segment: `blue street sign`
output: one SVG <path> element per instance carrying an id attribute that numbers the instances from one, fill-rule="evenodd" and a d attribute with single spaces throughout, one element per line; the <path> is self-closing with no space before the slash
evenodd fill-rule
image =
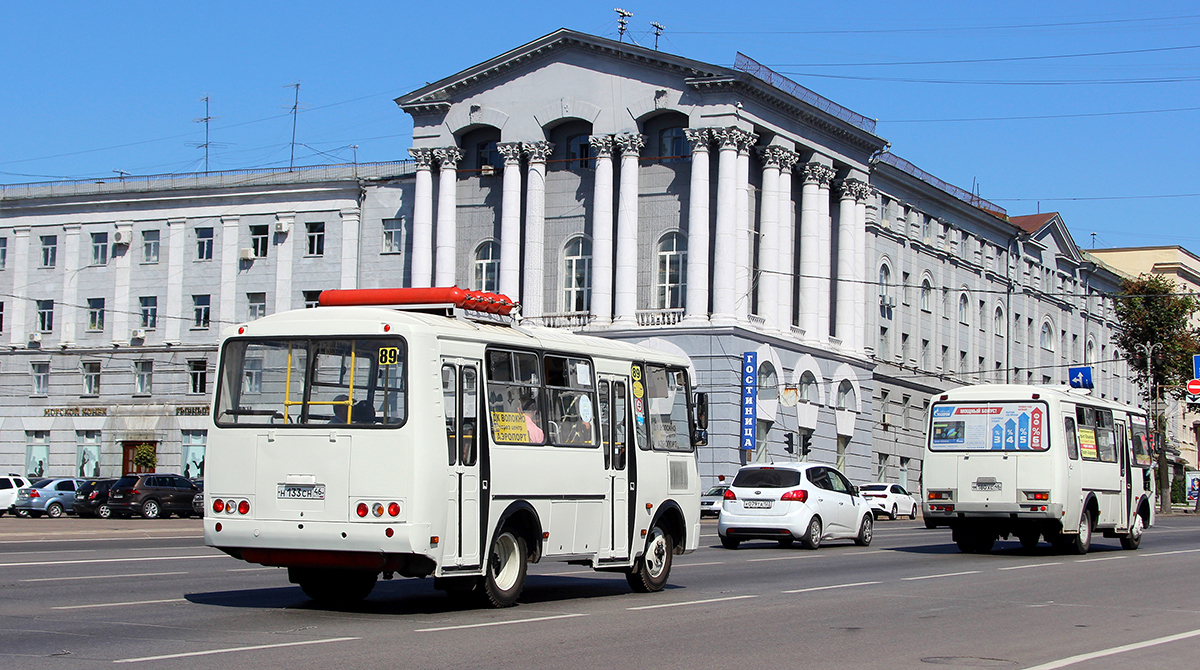
<path id="1" fill-rule="evenodd" d="M 1072 388 L 1086 388 L 1090 389 L 1094 388 L 1092 378 L 1092 369 L 1089 365 L 1084 367 L 1069 367 L 1069 383 Z"/>
<path id="2" fill-rule="evenodd" d="M 742 414 L 739 444 L 740 450 L 752 450 L 756 449 L 757 397 L 757 352 L 744 352 L 741 374 L 742 380 Z"/>
<path id="3" fill-rule="evenodd" d="M 1200 354 L 1198 354 L 1193 356 L 1193 379 L 1200 379 Z"/>

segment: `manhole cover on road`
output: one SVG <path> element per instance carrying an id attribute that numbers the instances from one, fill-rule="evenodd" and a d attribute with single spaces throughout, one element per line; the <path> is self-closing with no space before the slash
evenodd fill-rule
<path id="1" fill-rule="evenodd" d="M 948 657 L 926 657 L 921 659 L 922 662 L 930 664 L 963 667 L 1006 667 L 1018 665 L 1016 661 L 1003 659 L 972 657 L 950 656 Z"/>

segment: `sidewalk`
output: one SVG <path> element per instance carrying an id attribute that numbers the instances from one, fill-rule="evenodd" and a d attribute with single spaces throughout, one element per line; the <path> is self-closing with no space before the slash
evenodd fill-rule
<path id="1" fill-rule="evenodd" d="M 110 537 L 140 537 L 151 538 L 167 536 L 172 537 L 190 536 L 200 537 L 203 533 L 203 520 L 198 518 L 176 518 L 148 520 L 139 518 L 119 519 L 115 518 L 105 519 L 72 517 L 27 519 L 6 515 L 0 518 L 0 542 L 23 542 L 70 539 L 74 540 Z"/>

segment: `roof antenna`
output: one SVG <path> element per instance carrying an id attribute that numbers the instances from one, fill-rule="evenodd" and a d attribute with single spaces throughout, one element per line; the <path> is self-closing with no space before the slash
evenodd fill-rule
<path id="1" fill-rule="evenodd" d="M 298 100 L 298 94 L 301 83 L 297 82 L 283 87 L 294 87 L 294 101 L 289 113 L 293 116 L 293 124 L 291 146 L 291 151 L 289 163 L 289 171 L 294 169 L 294 164 L 295 142 L 297 119 L 299 105 Z"/>
<path id="2" fill-rule="evenodd" d="M 1090 232 L 1092 244 L 1092 249 L 1095 249 L 1096 237 L 1097 233 L 1096 232 L 1092 232 L 1091 234 Z"/>
<path id="3" fill-rule="evenodd" d="M 659 49 L 658 40 L 665 28 L 661 23 L 655 22 L 651 22 L 650 24 L 654 30 L 655 42 L 655 48 L 656 52 Z"/>
<path id="4" fill-rule="evenodd" d="M 628 19 L 633 16 L 633 13 L 620 8 L 614 8 L 614 10 L 618 15 L 618 22 L 619 42 L 623 42 L 623 37 L 627 29 Z"/>

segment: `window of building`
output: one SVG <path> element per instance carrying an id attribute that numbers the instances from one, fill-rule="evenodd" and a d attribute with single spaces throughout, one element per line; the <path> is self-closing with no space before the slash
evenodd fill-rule
<path id="1" fill-rule="evenodd" d="M 4 304 L 4 303 L 0 301 L 0 332 L 3 332 Z"/>
<path id="2" fill-rule="evenodd" d="M 491 292 L 498 292 L 498 280 L 500 249 L 498 242 L 490 241 L 479 245 L 475 251 L 473 288 L 478 291 Z"/>
<path id="3" fill-rule="evenodd" d="M 405 231 L 405 218 L 396 218 L 382 220 L 383 236 L 382 253 L 402 253 L 404 249 Z"/>
<path id="4" fill-rule="evenodd" d="M 930 219 L 922 214 L 918 213 L 915 215 L 920 218 L 921 238 L 924 243 L 928 245 L 932 243 L 932 232 Z"/>
<path id="5" fill-rule="evenodd" d="M 691 156 L 690 146 L 683 127 L 671 127 L 660 130 L 658 136 L 658 154 L 662 162 L 678 162 L 687 160 Z"/>
<path id="6" fill-rule="evenodd" d="M 590 308 L 592 260 L 592 251 L 590 241 L 583 237 L 576 237 L 568 242 L 564 251 L 564 261 L 563 310 L 567 312 L 588 312 Z"/>
<path id="7" fill-rule="evenodd" d="M 978 304 L 978 327 L 981 332 L 985 332 L 986 324 L 986 301 L 980 300 Z"/>
<path id="8" fill-rule="evenodd" d="M 842 409 L 857 410 L 857 402 L 853 384 L 848 380 L 843 380 L 838 386 L 836 409 Z"/>
<path id="9" fill-rule="evenodd" d="M 1012 331 L 1014 341 L 1019 343 L 1021 341 L 1022 325 L 1022 319 L 1020 313 L 1014 313 Z"/>
<path id="10" fill-rule="evenodd" d="M 49 466 L 49 454 L 50 432 L 46 430 L 25 430 L 27 447 L 26 456 L 26 476 L 32 478 L 40 478 L 46 476 Z"/>
<path id="11" fill-rule="evenodd" d="M 196 227 L 197 249 L 197 260 L 212 260 L 213 256 L 213 249 L 214 229 L 211 227 Z"/>
<path id="12" fill-rule="evenodd" d="M 656 287 L 657 293 L 657 308 L 662 309 L 683 308 L 686 295 L 686 264 L 687 254 L 686 239 L 681 233 L 673 232 L 664 236 L 658 246 L 658 267 Z"/>
<path id="13" fill-rule="evenodd" d="M 1052 325 L 1048 322 L 1044 322 L 1041 328 L 1039 344 L 1040 344 L 1041 348 L 1047 351 L 1054 351 L 1054 335 Z"/>
<path id="14" fill-rule="evenodd" d="M 90 331 L 103 331 L 105 320 L 105 298 L 87 298 L 88 310 L 88 325 L 87 329 Z"/>
<path id="15" fill-rule="evenodd" d="M 809 403 L 814 404 L 819 403 L 819 393 L 817 385 L 817 380 L 811 371 L 806 370 L 801 375 L 799 382 L 799 395 L 801 399 Z"/>
<path id="16" fill-rule="evenodd" d="M 207 394 L 207 360 L 201 359 L 199 360 L 188 360 L 189 387 L 190 394 Z"/>
<path id="17" fill-rule="evenodd" d="M 200 479 L 204 477 L 204 471 L 207 430 L 181 430 L 181 456 L 183 476 L 188 479 Z"/>
<path id="18" fill-rule="evenodd" d="M 91 265 L 98 266 L 106 265 L 108 260 L 109 250 L 107 233 L 102 232 L 100 233 L 91 233 Z"/>
<path id="19" fill-rule="evenodd" d="M 304 308 L 315 308 L 319 306 L 319 300 L 322 291 L 318 290 L 314 291 L 303 291 Z"/>
<path id="20" fill-rule="evenodd" d="M 262 390 L 263 364 L 263 358 L 247 358 L 244 363 L 243 370 L 243 387 L 242 392 L 245 394 L 261 394 Z"/>
<path id="21" fill-rule="evenodd" d="M 959 355 L 959 365 L 958 372 L 961 374 L 967 374 L 969 370 L 968 367 L 968 352 L 960 350 Z"/>
<path id="22" fill-rule="evenodd" d="M 904 305 L 909 305 L 911 301 L 910 273 L 906 272 L 902 272 L 902 299 Z"/>
<path id="23" fill-rule="evenodd" d="M 907 363 L 909 359 L 909 333 L 902 333 L 901 336 L 900 357 L 901 363 Z"/>
<path id="24" fill-rule="evenodd" d="M 997 307 L 994 314 L 993 323 L 994 334 L 998 337 L 1002 337 L 1004 332 L 1006 323 L 1004 317 L 1003 310 L 1001 307 Z"/>
<path id="25" fill-rule="evenodd" d="M 53 330 L 54 312 L 54 300 L 37 300 L 37 310 L 38 330 L 44 333 L 48 333 Z"/>
<path id="26" fill-rule="evenodd" d="M 41 244 L 41 267 L 46 268 L 52 268 L 56 266 L 57 244 L 57 235 L 47 235 L 45 236 L 40 236 Z"/>
<path id="27" fill-rule="evenodd" d="M 592 167 L 590 137 L 588 134 L 577 134 L 570 136 L 567 140 L 566 147 L 567 169 L 584 169 Z"/>
<path id="28" fill-rule="evenodd" d="M 134 393 L 137 395 L 149 395 L 152 393 L 153 373 L 153 361 L 136 361 L 134 365 L 135 369 L 135 386 Z"/>
<path id="29" fill-rule="evenodd" d="M 248 320 L 254 320 L 266 316 L 266 294 L 263 292 L 247 293 L 248 307 Z"/>
<path id="30" fill-rule="evenodd" d="M 82 369 L 83 395 L 96 396 L 100 395 L 101 375 L 101 362 L 97 361 L 85 361 L 81 363 Z"/>
<path id="31" fill-rule="evenodd" d="M 251 225 L 249 228 L 251 240 L 251 245 L 256 258 L 266 258 L 269 250 L 269 225 Z"/>
<path id="32" fill-rule="evenodd" d="M 475 165 L 482 170 L 485 166 L 490 167 L 498 172 L 503 169 L 504 161 L 498 149 L 498 141 L 492 140 L 477 143 L 475 146 Z"/>
<path id="33" fill-rule="evenodd" d="M 6 268 L 7 252 L 7 238 L 3 237 L 0 237 L 0 270 L 4 270 Z"/>
<path id="34" fill-rule="evenodd" d="M 157 322 L 157 296 L 143 296 L 139 298 L 141 315 L 141 327 L 147 329 L 152 329 L 156 328 Z"/>
<path id="35" fill-rule="evenodd" d="M 31 362 L 31 372 L 32 394 L 38 396 L 44 396 L 49 394 L 50 362 Z"/>
<path id="36" fill-rule="evenodd" d="M 307 246 L 306 253 L 310 256 L 323 256 L 324 252 L 325 232 L 325 224 L 322 222 L 311 222 L 306 224 L 307 236 Z"/>
<path id="37" fill-rule="evenodd" d="M 160 230 L 147 230 L 142 232 L 142 263 L 149 264 L 156 264 L 159 262 L 160 242 Z"/>
<path id="38" fill-rule="evenodd" d="M 930 362 L 929 358 L 930 350 L 930 341 L 926 339 L 921 339 L 920 364 L 922 370 L 930 370 Z"/>
<path id="39" fill-rule="evenodd" d="M 1033 327 L 1034 319 L 1032 318 L 1027 318 L 1026 326 L 1027 336 L 1027 341 L 1032 344 L 1034 340 L 1033 336 L 1034 332 L 1034 325 Z"/>
<path id="40" fill-rule="evenodd" d="M 969 325 L 970 307 L 970 300 L 966 294 L 961 294 L 959 301 L 958 318 L 961 325 Z"/>
<path id="41" fill-rule="evenodd" d="M 925 312 L 930 312 L 931 308 L 931 302 L 932 288 L 930 280 L 927 278 L 923 278 L 920 294 L 920 309 Z"/>
<path id="42" fill-rule="evenodd" d="M 75 470 L 79 477 L 100 477 L 100 465 L 99 460 L 101 445 L 101 430 L 76 430 L 76 457 Z"/>
<path id="43" fill-rule="evenodd" d="M 951 368 L 951 363 L 949 349 L 949 345 L 941 345 L 941 367 L 946 372 L 954 372 Z"/>
<path id="44" fill-rule="evenodd" d="M 193 328 L 206 329 L 210 327 L 210 312 L 211 296 L 206 294 L 204 295 L 192 295 L 193 301 Z"/>
<path id="45" fill-rule="evenodd" d="M 879 285 L 878 290 L 881 301 L 881 305 L 886 307 L 890 296 L 891 283 L 890 268 L 885 264 L 880 266 L 879 271 Z"/>
<path id="46" fill-rule="evenodd" d="M 779 396 L 778 377 L 775 366 L 769 361 L 764 361 L 759 365 L 757 388 L 757 398 L 760 400 L 777 400 Z"/>

